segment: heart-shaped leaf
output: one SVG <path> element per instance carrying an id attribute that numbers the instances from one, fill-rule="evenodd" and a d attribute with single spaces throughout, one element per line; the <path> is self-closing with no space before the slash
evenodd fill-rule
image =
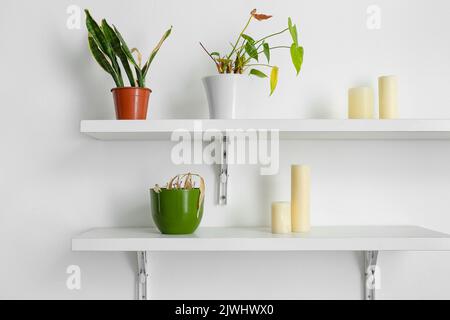
<path id="1" fill-rule="evenodd" d="M 261 78 L 267 78 L 268 76 L 266 74 L 259 70 L 255 69 L 251 69 L 250 72 L 251 75 L 254 75 Z"/>
<path id="2" fill-rule="evenodd" d="M 302 64 L 303 62 L 303 58 L 304 52 L 303 47 L 298 47 L 294 42 L 291 46 L 290 50 L 291 56 L 292 61 L 298 75 L 301 69 Z"/>
<path id="3" fill-rule="evenodd" d="M 275 66 L 273 67 L 272 68 L 270 78 L 270 91 L 271 89 L 270 95 L 272 95 L 277 86 L 278 80 L 278 72 L 279 68 Z"/>

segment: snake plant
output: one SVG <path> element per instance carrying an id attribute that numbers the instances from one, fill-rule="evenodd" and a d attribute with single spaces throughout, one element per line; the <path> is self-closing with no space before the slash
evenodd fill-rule
<path id="1" fill-rule="evenodd" d="M 122 75 L 122 71 L 119 64 L 119 59 L 129 81 L 130 86 L 135 87 L 145 87 L 145 80 L 150 66 L 161 47 L 164 41 L 168 38 L 172 31 L 172 27 L 165 32 L 156 46 L 151 53 L 144 65 L 142 65 L 142 56 L 138 49 L 134 48 L 130 50 L 118 29 L 113 24 L 112 28 L 104 18 L 100 25 L 93 19 L 89 11 L 86 8 L 86 25 L 88 32 L 88 39 L 89 47 L 93 57 L 104 70 L 111 75 L 117 87 L 124 87 L 124 83 Z M 132 54 L 137 54 L 137 62 Z M 132 67 L 136 73 L 133 75 Z"/>

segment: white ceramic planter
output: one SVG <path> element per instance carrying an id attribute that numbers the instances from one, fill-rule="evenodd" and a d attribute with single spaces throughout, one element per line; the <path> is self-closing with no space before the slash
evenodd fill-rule
<path id="1" fill-rule="evenodd" d="M 238 84 L 243 75 L 237 74 L 217 74 L 219 75 L 210 76 L 203 78 L 203 82 L 205 89 L 209 106 L 210 118 L 213 119 L 236 119 L 236 100 Z"/>

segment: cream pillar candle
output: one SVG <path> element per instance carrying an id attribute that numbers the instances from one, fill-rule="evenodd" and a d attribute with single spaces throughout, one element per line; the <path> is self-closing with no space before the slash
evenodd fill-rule
<path id="1" fill-rule="evenodd" d="M 278 234 L 291 233 L 291 207 L 289 202 L 273 202 L 271 207 L 272 223 L 272 233 Z"/>
<path id="2" fill-rule="evenodd" d="M 291 210 L 292 232 L 308 232 L 310 229 L 310 167 L 303 165 L 291 165 Z"/>
<path id="3" fill-rule="evenodd" d="M 368 87 L 358 87 L 349 89 L 348 96 L 348 119 L 372 119 L 374 110 L 374 94 L 372 89 Z"/>
<path id="4" fill-rule="evenodd" d="M 383 76 L 378 78 L 379 94 L 379 113 L 380 119 L 394 119 L 398 118 L 398 95 L 397 76 Z"/>

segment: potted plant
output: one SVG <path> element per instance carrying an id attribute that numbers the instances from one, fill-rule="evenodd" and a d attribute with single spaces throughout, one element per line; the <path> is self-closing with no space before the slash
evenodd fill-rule
<path id="1" fill-rule="evenodd" d="M 226 54 L 208 51 L 201 42 L 200 45 L 214 63 L 217 69 L 218 75 L 205 77 L 203 81 L 208 101 L 211 118 L 220 118 L 231 119 L 235 118 L 236 92 L 237 80 L 244 73 L 262 78 L 270 78 L 270 95 L 272 95 L 277 86 L 279 69 L 277 66 L 270 64 L 271 56 L 273 50 L 282 49 L 289 49 L 292 62 L 298 75 L 300 72 L 303 61 L 304 49 L 298 42 L 298 35 L 296 26 L 292 24 L 291 18 L 288 19 L 288 26 L 282 30 L 257 39 L 250 36 L 247 32 L 247 30 L 253 20 L 262 21 L 270 19 L 272 15 L 261 14 L 255 9 L 250 12 L 250 16 L 242 30 L 235 41 L 231 45 L 230 51 Z M 270 46 L 269 40 L 286 32 L 289 32 L 292 39 L 292 44 L 288 46 Z M 270 69 L 270 77 L 264 72 L 256 68 L 259 67 Z M 266 62 L 261 62 L 261 55 L 264 55 Z"/>
<path id="2" fill-rule="evenodd" d="M 145 80 L 150 66 L 163 43 L 170 35 L 172 27 L 165 32 L 161 39 L 151 53 L 143 66 L 142 63 L 142 56 L 138 49 L 134 48 L 130 50 L 119 31 L 115 26 L 110 26 L 104 18 L 100 25 L 94 20 L 88 10 L 85 10 L 86 16 L 86 25 L 88 32 L 88 39 L 89 47 L 93 57 L 104 70 L 111 75 L 115 83 L 116 87 L 111 90 L 113 95 L 117 119 L 123 120 L 128 119 L 146 119 L 149 97 L 151 90 L 145 86 Z M 129 87 L 125 87 L 122 76 L 124 70 L 129 82 Z M 133 54 L 137 54 L 137 63 L 133 55 Z M 122 70 L 119 64 L 119 60 L 122 66 Z"/>
<path id="3" fill-rule="evenodd" d="M 157 184 L 154 188 L 150 189 L 152 218 L 160 232 L 164 234 L 189 234 L 194 233 L 201 221 L 203 214 L 205 187 L 204 179 L 198 174 L 187 173 L 177 175 L 170 180 L 164 188 L 160 188 Z M 195 187 L 194 177 L 197 177 L 199 181 L 199 186 Z"/>

